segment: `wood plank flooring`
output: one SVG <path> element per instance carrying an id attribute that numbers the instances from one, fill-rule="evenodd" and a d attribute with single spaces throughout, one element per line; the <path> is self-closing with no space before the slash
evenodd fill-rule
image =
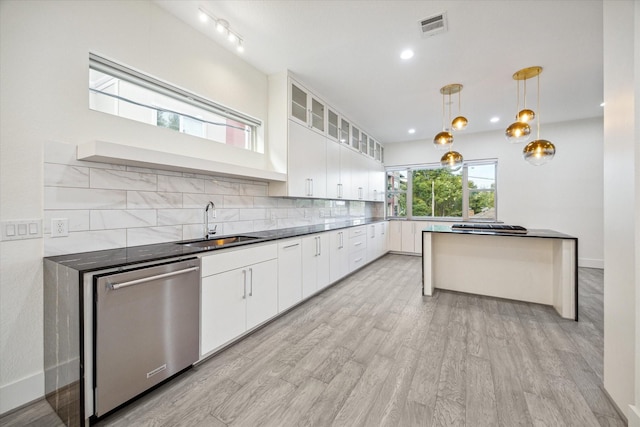
<path id="1" fill-rule="evenodd" d="M 625 426 L 602 388 L 603 330 L 603 270 L 580 268 L 580 285 L 580 323 L 560 318 L 551 307 L 438 290 L 432 298 L 420 296 L 421 258 L 389 254 L 359 271 L 240 342 L 100 422 L 100 426 L 503 426 Z M 1 425 L 60 425 L 45 404 L 41 402 L 0 419 Z"/>

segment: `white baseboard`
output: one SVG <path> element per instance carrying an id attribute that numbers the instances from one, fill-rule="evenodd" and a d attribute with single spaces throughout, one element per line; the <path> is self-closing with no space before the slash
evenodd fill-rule
<path id="1" fill-rule="evenodd" d="M 579 267 L 595 268 L 600 269 L 604 269 L 604 260 L 600 259 L 599 259 L 578 258 L 578 263 Z"/>
<path id="2" fill-rule="evenodd" d="M 640 406 L 637 406 L 629 405 L 628 418 L 628 427 L 640 427 Z"/>
<path id="3" fill-rule="evenodd" d="M 4 385 L 0 387 L 0 415 L 41 398 L 44 396 L 44 373 L 40 372 L 31 376 L 22 379 L 13 383 Z"/>

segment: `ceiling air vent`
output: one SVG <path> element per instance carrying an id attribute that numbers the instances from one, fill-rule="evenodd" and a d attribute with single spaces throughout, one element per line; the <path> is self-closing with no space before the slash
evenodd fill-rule
<path id="1" fill-rule="evenodd" d="M 431 36 L 447 31 L 447 25 L 446 12 L 420 20 L 419 22 L 421 29 L 422 37 L 427 37 Z"/>

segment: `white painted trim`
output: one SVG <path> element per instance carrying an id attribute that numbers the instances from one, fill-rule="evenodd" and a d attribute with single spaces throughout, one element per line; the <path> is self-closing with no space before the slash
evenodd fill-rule
<path id="1" fill-rule="evenodd" d="M 4 385 L 0 387 L 0 415 L 34 401 L 44 397 L 44 372 L 39 372 L 31 376 L 22 379 L 13 383 Z"/>
<path id="2" fill-rule="evenodd" d="M 600 269 L 604 269 L 604 260 L 602 259 L 596 259 L 582 258 L 578 257 L 578 263 L 579 267 L 596 268 Z"/>
<path id="3" fill-rule="evenodd" d="M 628 427 L 640 427 L 640 406 L 637 406 L 629 405 L 628 418 Z"/>

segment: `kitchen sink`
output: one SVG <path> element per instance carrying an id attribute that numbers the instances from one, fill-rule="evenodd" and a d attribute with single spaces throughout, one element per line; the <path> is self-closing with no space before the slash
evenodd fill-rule
<path id="1" fill-rule="evenodd" d="M 259 237 L 247 236 L 237 235 L 239 236 L 232 236 L 217 238 L 196 241 L 181 243 L 179 244 L 190 247 L 205 248 L 217 248 L 229 245 L 242 243 L 254 240 L 259 239 Z"/>

